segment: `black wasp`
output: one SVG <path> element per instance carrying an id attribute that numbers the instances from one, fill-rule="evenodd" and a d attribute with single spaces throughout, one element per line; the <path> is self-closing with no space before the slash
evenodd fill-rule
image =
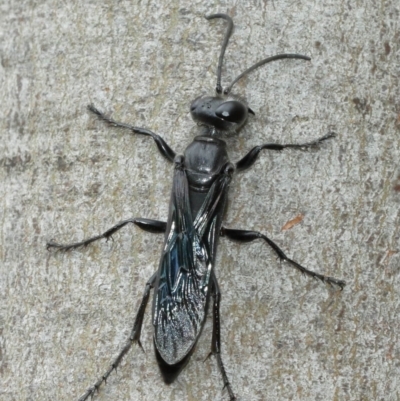
<path id="1" fill-rule="evenodd" d="M 227 28 L 218 62 L 216 96 L 200 96 L 191 103 L 190 110 L 193 120 L 204 128 L 201 135 L 195 137 L 182 155 L 177 155 L 160 136 L 146 129 L 118 122 L 106 116 L 92 105 L 87 108 L 99 118 L 113 127 L 123 128 L 135 133 L 152 137 L 161 155 L 174 165 L 173 183 L 167 222 L 140 218 L 132 218 L 122 221 L 100 235 L 75 243 L 64 245 L 49 241 L 46 247 L 64 250 L 68 250 L 84 246 L 103 238 L 109 239 L 117 230 L 131 223 L 148 232 L 165 234 L 165 240 L 158 269 L 147 282 L 142 300 L 128 341 L 108 369 L 79 400 L 84 401 L 93 395 L 119 364 L 134 342 L 140 343 L 140 336 L 145 309 L 149 299 L 150 289 L 154 289 L 152 316 L 156 357 L 165 382 L 172 383 L 190 359 L 204 324 L 211 295 L 213 322 L 211 353 L 216 357 L 223 382 L 231 401 L 236 399 L 221 358 L 220 323 L 219 309 L 220 293 L 214 267 L 219 236 L 241 242 L 249 242 L 260 239 L 270 246 L 280 259 L 307 275 L 343 289 L 345 282 L 309 270 L 289 258 L 271 239 L 257 231 L 225 228 L 222 223 L 230 183 L 234 173 L 248 169 L 255 163 L 260 152 L 265 149 L 280 151 L 287 148 L 304 149 L 317 146 L 336 135 L 331 133 L 311 142 L 300 144 L 283 144 L 269 143 L 254 147 L 242 159 L 235 163 L 230 162 L 225 141 L 218 137 L 224 134 L 236 132 L 246 123 L 249 114 L 255 114 L 244 101 L 230 94 L 233 85 L 241 78 L 257 68 L 272 61 L 288 58 L 310 60 L 307 56 L 295 54 L 281 54 L 261 60 L 241 74 L 223 91 L 221 84 L 221 70 L 225 51 L 233 29 L 233 20 L 227 14 L 216 14 L 205 17 L 209 20 L 220 18 L 227 22 Z"/>

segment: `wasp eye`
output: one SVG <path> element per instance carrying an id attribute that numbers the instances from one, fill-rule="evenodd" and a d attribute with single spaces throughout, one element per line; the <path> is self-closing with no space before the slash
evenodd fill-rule
<path id="1" fill-rule="evenodd" d="M 241 103 L 237 101 L 227 101 L 222 104 L 216 109 L 215 114 L 220 118 L 226 121 L 237 123 L 243 122 L 247 117 L 248 112 L 246 107 Z"/>

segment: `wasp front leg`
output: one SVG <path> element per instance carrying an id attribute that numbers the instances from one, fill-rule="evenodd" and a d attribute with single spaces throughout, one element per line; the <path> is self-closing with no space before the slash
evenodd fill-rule
<path id="1" fill-rule="evenodd" d="M 147 129 L 120 122 L 118 122 L 107 116 L 92 105 L 88 105 L 88 110 L 94 114 L 100 119 L 108 124 L 113 127 L 121 128 L 129 130 L 136 134 L 146 135 L 152 137 L 156 144 L 159 151 L 168 161 L 173 162 L 175 158 L 176 154 L 165 141 L 162 137 Z"/>
<path id="2" fill-rule="evenodd" d="M 236 164 L 236 170 L 241 171 L 245 170 L 249 168 L 254 164 L 257 159 L 260 152 L 265 149 L 281 151 L 288 148 L 296 149 L 301 150 L 305 150 L 311 148 L 317 147 L 327 140 L 335 137 L 337 135 L 332 132 L 328 133 L 328 134 L 313 141 L 300 144 L 283 144 L 269 143 L 254 147 L 240 160 Z"/>

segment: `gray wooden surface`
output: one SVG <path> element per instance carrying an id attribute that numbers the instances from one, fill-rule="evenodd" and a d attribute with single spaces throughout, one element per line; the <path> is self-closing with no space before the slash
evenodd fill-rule
<path id="1" fill-rule="evenodd" d="M 223 357 L 238 400 L 319 400 L 323 401 L 400 400 L 399 299 L 399 218 L 400 192 L 395 190 L 399 171 L 400 96 L 399 1 L 208 1 L 44 1 L 5 1 L 0 4 L 0 183 L 1 206 L 0 213 L 0 400 L 76 400 L 107 367 L 127 338 L 147 279 L 156 268 L 163 239 L 130 227 L 115 235 L 114 242 L 100 242 L 88 248 L 66 254 L 46 252 L 45 243 L 51 239 L 68 242 L 96 234 L 125 218 L 136 216 L 166 219 L 173 168 L 160 156 L 151 140 L 108 128 L 91 117 L 84 107 L 91 102 L 117 119 L 150 128 L 161 135 L 177 151 L 181 153 L 197 131 L 187 107 L 196 96 L 214 90 L 217 61 L 224 28 L 223 21 L 206 22 L 205 13 L 228 12 L 237 25 L 228 50 L 222 78 L 225 84 L 248 66 L 266 56 L 283 52 L 297 52 L 310 55 L 313 62 L 281 61 L 266 66 L 237 84 L 236 91 L 247 98 L 256 115 L 239 135 L 228 140 L 232 160 L 236 160 L 251 147 L 266 142 L 303 142 L 336 130 L 338 137 L 314 152 L 264 152 L 252 170 L 237 176 L 233 182 L 225 226 L 261 230 L 277 242 L 290 256 L 311 269 L 346 280 L 348 284 L 343 293 L 306 278 L 276 260 L 275 255 L 262 243 L 239 245 L 221 239 L 216 270 L 222 293 Z M 214 357 L 203 362 L 210 350 L 211 318 L 207 323 L 190 363 L 175 383 L 167 387 L 162 381 L 153 352 L 151 319 L 148 307 L 142 337 L 145 353 L 135 346 L 95 400 L 227 400 Z M 305 220 L 288 231 L 281 231 L 283 225 L 302 212 Z"/>

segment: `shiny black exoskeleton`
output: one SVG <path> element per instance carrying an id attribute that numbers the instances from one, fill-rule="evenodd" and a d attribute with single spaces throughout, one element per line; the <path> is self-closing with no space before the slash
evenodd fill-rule
<path id="1" fill-rule="evenodd" d="M 193 120 L 197 122 L 211 127 L 221 131 L 231 131 L 235 132 L 244 125 L 248 117 L 249 112 L 255 114 L 250 110 L 241 102 L 235 99 L 226 99 L 222 97 L 201 96 L 195 99 L 192 103 L 190 109 Z"/>
<path id="2" fill-rule="evenodd" d="M 287 58 L 309 60 L 309 57 L 295 54 L 282 54 L 264 59 L 243 72 L 223 91 L 221 84 L 221 71 L 224 54 L 233 28 L 233 23 L 230 17 L 224 14 L 216 14 L 205 17 L 209 20 L 222 17 L 228 24 L 218 64 L 216 96 L 200 96 L 191 103 L 190 110 L 193 120 L 204 127 L 202 134 L 196 137 L 182 155 L 177 155 L 160 136 L 149 130 L 114 121 L 90 104 L 89 110 L 111 126 L 129 130 L 134 133 L 152 137 L 162 155 L 175 166 L 168 218 L 166 222 L 141 218 L 130 218 L 117 224 L 102 234 L 77 243 L 63 245 L 53 242 L 47 244 L 48 248 L 67 250 L 87 245 L 101 238 L 108 238 L 130 222 L 151 233 L 164 233 L 165 239 L 158 269 L 147 282 L 144 294 L 128 341 L 103 376 L 83 394 L 79 401 L 88 400 L 119 364 L 134 341 L 140 345 L 140 336 L 145 309 L 150 295 L 150 289 L 155 288 L 152 312 L 155 352 L 165 383 L 172 383 L 191 356 L 204 324 L 209 303 L 211 302 L 213 317 L 213 330 L 211 352 L 217 359 L 224 385 L 231 401 L 236 399 L 226 373 L 221 357 L 220 322 L 219 310 L 220 294 L 214 269 L 219 236 L 242 242 L 250 242 L 259 238 L 270 246 L 280 259 L 307 275 L 343 289 L 346 282 L 308 270 L 290 258 L 268 237 L 256 231 L 225 228 L 222 223 L 231 178 L 235 172 L 247 169 L 253 165 L 262 150 L 303 149 L 320 145 L 324 141 L 333 137 L 333 132 L 307 144 L 281 144 L 269 143 L 254 147 L 240 160 L 234 163 L 229 160 L 226 142 L 219 138 L 220 134 L 237 132 L 246 122 L 250 114 L 254 114 L 244 101 L 229 94 L 233 85 L 242 77 L 262 65 L 272 61 Z"/>

